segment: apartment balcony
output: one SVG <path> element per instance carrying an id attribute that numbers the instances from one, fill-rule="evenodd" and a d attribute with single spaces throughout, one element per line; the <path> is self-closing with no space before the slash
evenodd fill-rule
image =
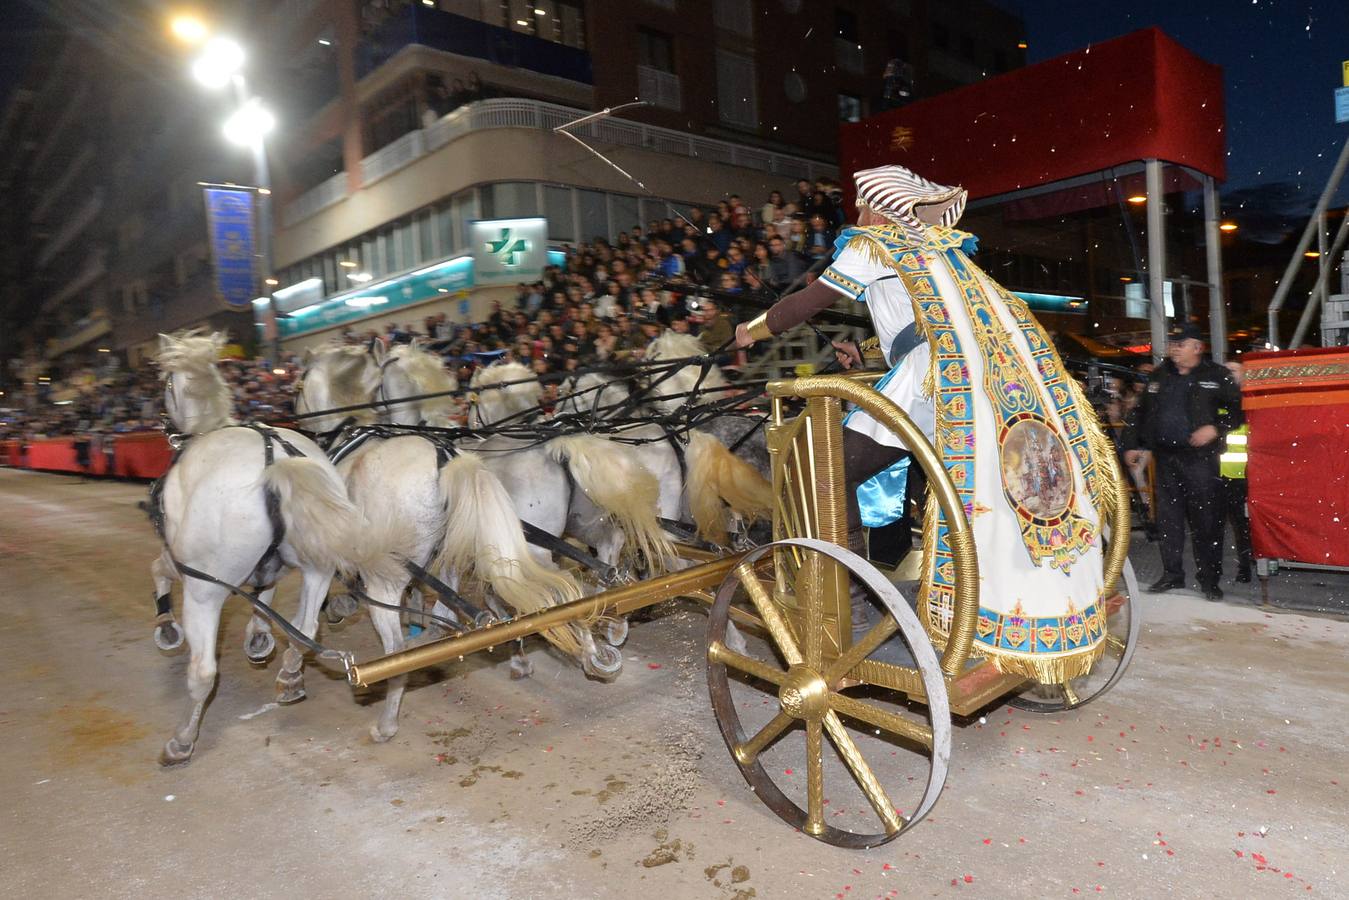
<path id="1" fill-rule="evenodd" d="M 586 115 L 589 111 L 533 100 L 506 98 L 481 101 L 461 107 L 424 129 L 413 131 L 362 160 L 362 175 L 366 184 L 385 177 L 469 134 L 491 129 L 520 128 L 546 132 Z M 748 169 L 780 176 L 787 181 L 837 175 L 836 165 L 616 118 L 604 118 L 573 129 L 573 133 L 588 141 L 604 145 L 637 149 Z M 347 198 L 345 175 L 341 173 L 283 207 L 280 221 L 286 229 Z"/>
<path id="2" fill-rule="evenodd" d="M 538 73 L 590 85 L 593 81 L 590 53 L 582 50 L 453 14 L 429 8 L 419 3 L 411 4 L 382 24 L 364 38 L 357 59 L 357 78 L 363 78 L 386 62 L 406 46 L 416 44 L 463 56 L 485 60 L 504 66 L 525 69 Z"/>
<path id="3" fill-rule="evenodd" d="M 145 310 L 132 314 L 117 315 L 113 330 L 112 344 L 120 350 L 153 340 L 158 333 L 167 333 L 204 324 L 223 313 L 236 312 L 221 301 L 216 291 L 212 273 L 209 268 L 188 279 L 184 284 L 166 292 L 159 292 L 151 301 Z"/>
<path id="4" fill-rule="evenodd" d="M 35 261 L 38 268 L 42 268 L 50 262 L 76 238 L 80 235 L 96 220 L 104 205 L 104 192 L 102 188 L 96 188 L 88 196 L 84 203 L 71 215 L 62 222 L 59 228 L 43 246 Z"/>

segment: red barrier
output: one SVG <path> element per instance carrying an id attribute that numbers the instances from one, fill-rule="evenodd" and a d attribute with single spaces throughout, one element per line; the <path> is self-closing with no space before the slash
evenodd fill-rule
<path id="1" fill-rule="evenodd" d="M 121 477 L 146 478 L 158 478 L 166 472 L 171 464 L 173 452 L 164 435 L 158 431 L 115 436 L 114 453 L 115 465 L 114 474 Z"/>
<path id="2" fill-rule="evenodd" d="M 69 437 L 30 441 L 24 455 L 20 441 L 0 442 L 0 464 L 46 471 L 66 472 L 100 476 L 113 475 L 124 477 L 151 479 L 161 477 L 167 470 L 172 460 L 172 449 L 161 432 L 143 432 L 99 437 L 90 440 L 87 469 L 79 466 L 75 438 Z M 108 442 L 112 442 L 112 459 L 107 453 Z"/>

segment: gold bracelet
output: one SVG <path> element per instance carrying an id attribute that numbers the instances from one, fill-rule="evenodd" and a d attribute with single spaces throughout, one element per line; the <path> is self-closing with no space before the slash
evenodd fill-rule
<path id="1" fill-rule="evenodd" d="M 749 336 L 756 341 L 769 340 L 774 336 L 767 323 L 768 312 L 765 312 L 747 323 L 747 329 Z"/>

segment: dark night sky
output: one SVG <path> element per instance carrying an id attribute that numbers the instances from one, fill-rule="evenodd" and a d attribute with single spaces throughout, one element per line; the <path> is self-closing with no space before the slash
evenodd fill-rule
<path id="1" fill-rule="evenodd" d="M 1349 58 L 1349 0 L 1025 0 L 995 0 L 1000 6 L 1022 15 L 1027 27 L 1030 63 L 1037 62 L 1145 27 L 1156 26 L 1207 61 L 1224 68 L 1227 108 L 1228 190 L 1281 181 L 1299 185 L 1315 200 L 1323 188 L 1342 145 L 1349 136 L 1349 124 L 1335 125 L 1332 91 L 1342 84 L 1340 62 Z M 1340 203 L 1349 199 L 1349 189 L 1340 188 Z"/>

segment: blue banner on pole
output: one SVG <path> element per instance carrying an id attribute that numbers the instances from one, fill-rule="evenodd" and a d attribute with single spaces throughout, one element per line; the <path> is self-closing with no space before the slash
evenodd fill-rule
<path id="1" fill-rule="evenodd" d="M 215 268 L 217 290 L 229 307 L 246 310 L 257 293 L 255 272 L 253 196 L 251 191 L 214 188 L 204 190 L 209 240 Z"/>

